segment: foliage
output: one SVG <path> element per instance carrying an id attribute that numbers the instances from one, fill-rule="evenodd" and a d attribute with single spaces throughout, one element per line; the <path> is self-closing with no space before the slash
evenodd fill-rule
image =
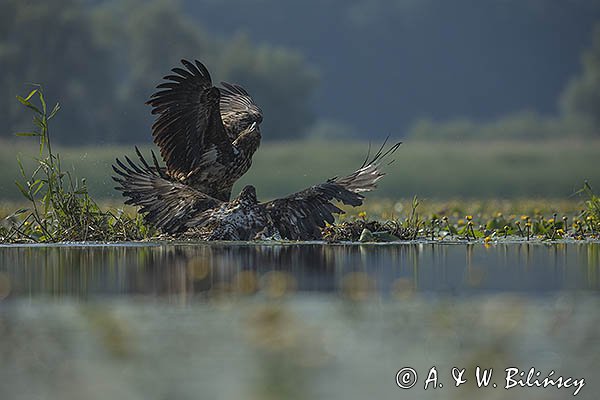
<path id="1" fill-rule="evenodd" d="M 582 217 L 588 227 L 593 230 L 595 228 L 597 232 L 600 232 L 600 197 L 597 196 L 592 189 L 591 185 L 586 181 L 583 188 L 579 191 L 587 196 L 587 200 L 585 202 L 586 208 L 583 213 Z"/>
<path id="2" fill-rule="evenodd" d="M 429 119 L 422 119 L 413 124 L 409 131 L 409 136 L 418 138 L 454 140 L 459 139 L 482 139 L 487 140 L 495 138 L 514 139 L 547 139 L 552 137 L 569 136 L 588 136 L 600 133 L 600 24 L 597 24 L 593 37 L 593 42 L 591 48 L 585 51 L 582 57 L 583 71 L 581 75 L 573 78 L 563 90 L 559 98 L 562 114 L 558 117 L 551 117 L 543 116 L 533 112 L 519 112 L 510 114 L 491 122 L 480 123 L 467 118 L 456 119 L 437 123 Z"/>
<path id="3" fill-rule="evenodd" d="M 253 46 L 247 35 L 238 34 L 230 40 L 221 42 L 216 64 L 217 71 L 222 71 L 223 79 L 235 82 L 244 82 L 244 86 L 250 88 L 253 96 L 265 113 L 265 120 L 262 129 L 267 140 L 272 139 L 298 138 L 307 134 L 308 129 L 313 123 L 315 119 L 314 112 L 312 105 L 313 95 L 318 83 L 318 72 L 312 67 L 307 65 L 303 57 L 299 53 L 285 49 L 264 44 Z"/>
<path id="4" fill-rule="evenodd" d="M 501 138 L 508 140 L 514 139 L 525 140 L 546 140 L 550 138 L 558 138 L 565 135 L 576 136 L 584 132 L 575 124 L 575 120 L 566 121 L 557 118 L 545 117 L 532 112 L 521 112 L 508 115 L 490 122 L 479 123 L 465 118 L 436 123 L 428 119 L 424 119 L 416 122 L 409 131 L 409 136 L 418 139 L 439 139 L 446 140 L 469 139 L 487 140 Z"/>
<path id="5" fill-rule="evenodd" d="M 600 17 L 600 1 L 522 0 L 483 1 L 463 0 L 444 1 L 436 0 L 342 0 L 290 2 L 275 0 L 184 0 L 186 11 L 210 31 L 229 32 L 243 31 L 255 39 L 292 45 L 317 63 L 322 77 L 314 105 L 322 118 L 333 119 L 352 126 L 365 138 L 374 135 L 403 134 L 416 119 L 427 117 L 436 122 L 461 116 L 476 121 L 486 121 L 521 110 L 532 110 L 545 116 L 556 113 L 556 99 L 566 82 L 578 69 L 577 60 L 586 44 L 590 28 Z"/>
<path id="6" fill-rule="evenodd" d="M 563 213 L 553 210 L 550 215 L 543 213 L 538 207 L 545 205 L 540 200 L 533 202 L 536 206 L 531 215 L 523 212 L 524 208 L 516 204 L 505 210 L 511 213 L 500 212 L 499 208 L 487 207 L 472 214 L 465 214 L 464 209 L 478 210 L 472 203 L 456 209 L 448 203 L 442 203 L 442 207 L 435 209 L 430 206 L 428 211 L 419 213 L 420 202 L 415 197 L 412 201 L 411 208 L 404 216 L 380 215 L 369 218 L 366 211 L 360 211 L 358 215 L 342 220 L 338 223 L 326 226 L 323 231 L 324 240 L 331 242 L 345 241 L 376 242 L 390 242 L 402 240 L 443 241 L 449 242 L 462 241 L 478 241 L 488 245 L 505 240 L 540 240 L 544 241 L 567 240 L 600 240 L 600 199 L 593 194 L 587 182 L 583 190 L 590 196 L 586 203 L 588 209 L 583 212 L 572 210 Z"/>
<path id="7" fill-rule="evenodd" d="M 484 121 L 519 110 L 534 109 L 533 117 L 516 116 L 521 127 L 499 124 L 498 134 L 533 137 L 548 130 L 544 115 L 555 113 L 555 100 L 568 76 L 573 75 L 591 25 L 600 16 L 600 2 L 554 2 L 548 7 L 541 1 L 506 0 L 493 5 L 482 2 L 474 7 L 471 0 L 458 0 L 451 2 L 406 0 L 394 2 L 380 0 L 284 2 L 273 0 L 250 1 L 242 0 L 0 0 L 0 137 L 7 137 L 26 123 L 12 100 L 26 81 L 46 82 L 48 93 L 60 93 L 66 118 L 57 121 L 53 141 L 70 145 L 80 143 L 148 142 L 151 118 L 144 103 L 160 79 L 183 56 L 205 60 L 216 80 L 238 81 L 248 87 L 265 110 L 264 138 L 298 138 L 313 128 L 317 134 L 345 134 L 352 130 L 364 136 L 402 134 L 416 118 L 426 117 L 435 122 L 462 116 L 474 121 Z M 561 135 L 589 131 L 593 128 L 569 111 Z M 594 106 L 582 96 L 576 108 Z M 477 138 L 480 134 L 478 126 L 469 129 Z M 307 60 L 318 63 L 318 74 Z M 312 127 L 316 117 L 325 121 Z M 594 89 L 586 89 L 593 101 Z M 593 82 L 582 77 L 575 81 Z"/>
<path id="8" fill-rule="evenodd" d="M 7 137 L 26 126 L 27 120 L 14 100 L 14 96 L 20 93 L 23 84 L 31 82 L 47 82 L 47 91 L 60 94 L 64 104 L 68 105 L 64 112 L 64 118 L 57 122 L 58 140 L 73 143 L 100 141 L 111 128 L 113 120 L 110 116 L 118 113 L 111 107 L 111 92 L 116 86 L 108 59 L 108 49 L 99 45 L 90 31 L 91 20 L 82 2 L 77 0 L 56 0 L 38 1 L 2 0 L 0 18 L 0 119 L 1 123 L 0 137 Z"/>
<path id="9" fill-rule="evenodd" d="M 7 218 L 9 226 L 0 231 L 2 241 L 22 241 L 45 242 L 128 240 L 140 240 L 152 232 L 142 222 L 141 217 L 131 217 L 120 212 L 115 213 L 102 211 L 88 193 L 85 179 L 77 180 L 69 172 L 62 169 L 60 156 L 52 151 L 50 136 L 49 123 L 56 115 L 60 108 L 58 103 L 49 111 L 41 86 L 38 86 L 25 97 L 17 96 L 19 102 L 33 112 L 34 131 L 17 133 L 17 136 L 34 137 L 39 138 L 39 156 L 35 159 L 37 166 L 32 172 L 26 172 L 20 159 L 18 159 L 22 180 L 15 182 L 20 192 L 30 205 L 31 209 L 20 209 Z"/>
<path id="10" fill-rule="evenodd" d="M 369 220 L 365 211 L 358 212 L 358 218 L 354 217 L 350 221 L 344 220 L 332 225 L 327 225 L 323 230 L 323 239 L 330 242 L 342 241 L 379 242 L 385 242 L 401 240 L 414 240 L 418 238 L 420 230 L 422 226 L 422 222 L 417 211 L 419 204 L 417 197 L 413 197 L 411 211 L 404 219 L 396 218 L 391 218 L 383 221 L 377 220 Z"/>
<path id="11" fill-rule="evenodd" d="M 580 75 L 572 79 L 562 94 L 560 101 L 563 112 L 566 116 L 576 120 L 580 120 L 587 124 L 588 128 L 596 134 L 600 134 L 600 24 L 597 24 L 593 36 L 593 42 L 591 47 L 582 56 L 583 71 Z"/>
<path id="12" fill-rule="evenodd" d="M 2 0 L 2 13 L 0 17 L 0 93 L 10 94 L 0 96 L 0 120 L 7 129 L 0 131 L 0 138 L 24 126 L 23 117 L 11 99 L 19 92 L 23 83 L 34 81 L 48 82 L 47 91 L 60 94 L 65 108 L 65 118 L 58 121 L 54 140 L 63 143 L 148 142 L 152 118 L 145 103 L 162 77 L 183 58 L 199 59 L 206 63 L 216 84 L 221 80 L 230 80 L 246 86 L 263 108 L 266 116 L 263 131 L 265 139 L 301 135 L 313 121 L 311 99 L 317 83 L 317 75 L 300 54 L 285 48 L 254 44 L 245 35 L 223 38 L 208 34 L 182 10 L 179 2 L 160 0 L 134 0 L 91 2 L 80 0 L 60 0 L 34 1 Z"/>

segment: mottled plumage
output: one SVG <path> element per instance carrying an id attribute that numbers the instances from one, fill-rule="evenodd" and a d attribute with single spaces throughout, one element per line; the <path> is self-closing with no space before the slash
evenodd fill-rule
<path id="1" fill-rule="evenodd" d="M 229 202 L 221 201 L 180 183 L 168 181 L 168 177 L 161 175 L 155 158 L 155 165 L 150 167 L 138 151 L 141 165 L 137 166 L 127 158 L 128 166 L 119 162 L 119 167 L 114 170 L 121 176 L 115 179 L 122 185 L 118 189 L 130 198 L 129 202 L 143 206 L 141 212 L 145 213 L 145 219 L 167 233 L 180 233 L 206 240 L 250 240 L 269 237 L 296 240 L 309 240 L 321 238 L 321 230 L 327 223 L 334 223 L 334 215 L 344 212 L 332 202 L 337 201 L 347 205 L 357 206 L 362 204 L 364 197 L 361 193 L 372 190 L 376 187 L 376 182 L 384 176 L 379 167 L 383 159 L 394 152 L 400 146 L 400 142 L 384 152 L 382 146 L 372 159 L 367 158 L 361 167 L 349 175 L 341 178 L 334 178 L 286 197 L 263 203 L 258 202 L 254 186 L 246 186 L 237 198 Z"/>
<path id="2" fill-rule="evenodd" d="M 262 110 L 254 102 L 245 89 L 238 85 L 221 82 L 222 88 L 219 88 L 221 96 L 220 101 L 220 112 L 224 127 L 229 137 L 232 142 L 245 130 L 254 123 L 260 124 L 262 121 Z"/>
<path id="3" fill-rule="evenodd" d="M 145 220 L 164 232 L 169 233 L 176 233 L 185 229 L 185 225 L 190 217 L 206 210 L 220 206 L 222 201 L 209 196 L 188 185 L 176 181 L 164 172 L 164 168 L 160 167 L 153 151 L 152 154 L 154 164 L 150 167 L 136 146 L 136 151 L 141 164 L 137 165 L 126 155 L 124 163 L 117 159 L 113 169 L 119 176 L 113 178 L 120 186 L 116 187 L 127 199 L 124 204 L 141 206 L 139 211 L 144 215 Z"/>
<path id="4" fill-rule="evenodd" d="M 223 201 L 230 200 L 232 186 L 250 167 L 253 154 L 259 146 L 261 137 L 259 125 L 262 120 L 262 112 L 245 90 L 237 85 L 223 83 L 224 88 L 214 87 L 209 73 L 205 66 L 197 60 L 193 63 L 182 59 L 183 68 L 172 68 L 174 74 L 163 77 L 167 82 L 157 85 L 158 91 L 152 95 L 147 103 L 153 107 L 152 112 L 158 116 L 152 127 L 153 138 L 166 165 L 165 175 L 210 196 Z"/>

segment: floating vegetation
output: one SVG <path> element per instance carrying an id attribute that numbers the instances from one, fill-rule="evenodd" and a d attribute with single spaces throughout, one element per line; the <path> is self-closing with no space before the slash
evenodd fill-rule
<path id="1" fill-rule="evenodd" d="M 413 240 L 452 241 L 478 241 L 488 244 L 503 240 L 540 240 L 544 241 L 565 240 L 600 240 L 600 199 L 593 191 L 587 182 L 578 193 L 586 195 L 585 209 L 567 215 L 554 212 L 549 217 L 537 211 L 532 215 L 505 214 L 499 211 L 464 215 L 446 206 L 443 211 L 446 215 L 439 212 L 430 212 L 425 216 L 418 212 L 419 202 L 415 197 L 412 202 L 412 208 L 405 218 L 388 218 L 383 222 L 376 219 L 368 219 L 366 211 L 361 211 L 358 216 L 326 227 L 323 232 L 324 239 L 329 242 L 346 241 L 371 242 L 387 242 Z"/>
<path id="2" fill-rule="evenodd" d="M 413 198 L 407 213 L 401 202 L 371 201 L 371 207 L 349 217 L 342 216 L 336 223 L 323 228 L 323 239 L 328 242 L 385 242 L 419 240 L 444 241 L 476 241 L 487 245 L 502 240 L 532 240 L 545 241 L 568 240 L 600 240 L 600 199 L 587 181 L 577 194 L 584 196 L 583 208 L 573 207 L 574 201 L 561 203 L 557 206 L 549 206 L 550 202 L 539 200 L 525 202 L 496 200 L 429 202 L 425 211 L 417 197 Z M 39 154 L 35 159 L 35 166 L 32 171 L 27 171 L 22 162 L 18 159 L 21 178 L 16 184 L 28 206 L 9 213 L 0 208 L 5 217 L 0 222 L 0 243 L 39 243 L 83 241 L 177 240 L 181 238 L 166 236 L 145 224 L 142 217 L 134 211 L 125 212 L 121 209 L 104 211 L 89 195 L 85 179 L 78 180 L 62 168 L 59 154 L 52 151 L 49 124 L 61 108 L 57 103 L 49 112 L 41 87 L 37 87 L 25 97 L 18 97 L 19 102 L 33 113 L 34 131 L 16 134 L 23 137 L 35 137 L 39 139 Z"/>
<path id="3" fill-rule="evenodd" d="M 600 233 L 599 227 L 600 221 L 600 198 L 594 193 L 590 184 L 586 181 L 583 188 L 579 191 L 587 196 L 587 200 L 585 201 L 586 209 L 582 214 L 582 217 L 584 217 L 585 224 L 589 229 L 591 231 L 596 234 Z"/>
<path id="4" fill-rule="evenodd" d="M 131 216 L 120 210 L 114 211 L 103 211 L 89 195 L 85 179 L 78 180 L 62 168 L 59 154 L 52 152 L 49 124 L 61 108 L 57 102 L 49 113 L 42 89 L 39 85 L 25 97 L 17 96 L 18 101 L 33 113 L 34 130 L 27 132 L 18 132 L 16 136 L 27 137 L 35 137 L 39 139 L 39 154 L 35 159 L 36 165 L 33 171 L 26 171 L 20 159 L 17 159 L 22 179 L 15 182 L 19 190 L 28 204 L 28 208 L 21 208 L 5 218 L 0 229 L 0 242 L 30 242 L 41 243 L 48 242 L 140 240 L 152 234 L 152 230 L 145 226 L 140 216 Z"/>

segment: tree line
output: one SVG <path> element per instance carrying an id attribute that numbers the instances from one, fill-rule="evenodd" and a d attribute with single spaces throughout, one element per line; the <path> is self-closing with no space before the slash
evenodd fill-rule
<path id="1" fill-rule="evenodd" d="M 297 139 L 308 135 L 326 137 L 405 135 L 423 138 L 537 138 L 578 134 L 600 134 L 600 27 L 591 42 L 588 32 L 592 23 L 600 17 L 600 4 L 582 1 L 564 2 L 560 0 L 453 1 L 431 0 L 308 0 L 301 2 L 226 0 L 0 0 L 0 137 L 8 137 L 28 124 L 14 96 L 28 91 L 27 82 L 43 84 L 47 96 L 63 104 L 61 116 L 55 121 L 55 140 L 68 144 L 148 141 L 152 118 L 145 103 L 162 77 L 183 58 L 197 58 L 206 63 L 216 82 L 223 80 L 237 82 L 248 88 L 266 114 L 262 127 L 265 139 Z M 586 45 L 582 65 L 577 67 L 577 54 Z"/>
<path id="2" fill-rule="evenodd" d="M 22 126 L 28 126 L 29 122 L 14 97 L 27 91 L 26 82 L 43 84 L 46 95 L 62 103 L 62 114 L 55 124 L 54 140 L 68 144 L 90 142 L 99 143 L 148 141 L 152 118 L 145 103 L 162 77 L 183 58 L 196 58 L 205 63 L 211 72 L 215 84 L 222 80 L 243 83 L 263 108 L 270 110 L 263 126 L 268 132 L 265 137 L 276 138 L 300 136 L 315 121 L 310 99 L 319 80 L 317 70 L 306 62 L 302 55 L 286 48 L 253 43 L 243 33 L 225 38 L 209 34 L 195 21 L 186 16 L 178 2 L 163 0 L 135 0 L 109 1 L 88 4 L 78 0 L 1 0 L 0 27 L 0 122 L 0 137 L 9 137 Z"/>

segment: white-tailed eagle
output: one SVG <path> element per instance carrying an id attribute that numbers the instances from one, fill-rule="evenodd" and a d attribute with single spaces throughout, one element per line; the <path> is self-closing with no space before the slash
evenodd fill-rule
<path id="1" fill-rule="evenodd" d="M 152 105 L 152 114 L 158 115 L 152 127 L 152 136 L 167 167 L 160 173 L 168 179 L 180 183 L 221 201 L 229 201 L 233 184 L 249 169 L 253 155 L 260 144 L 261 136 L 259 125 L 262 121 L 262 111 L 253 101 L 249 94 L 240 86 L 222 82 L 223 88 L 214 87 L 209 72 L 201 62 L 180 61 L 185 68 L 172 68 L 173 74 L 164 77 L 165 82 L 157 86 L 158 91 L 152 95 L 147 104 Z"/>
<path id="2" fill-rule="evenodd" d="M 361 167 L 349 175 L 341 178 L 336 177 L 286 197 L 262 203 L 257 200 L 255 187 L 245 186 L 238 197 L 231 201 L 220 200 L 193 187 L 173 180 L 162 171 L 154 154 L 151 166 L 137 149 L 140 165 L 126 157 L 126 164 L 117 159 L 118 166 L 113 168 L 119 176 L 114 178 L 121 186 L 117 188 L 129 199 L 127 203 L 141 206 L 140 212 L 144 214 L 145 219 L 163 232 L 174 234 L 184 233 L 203 240 L 250 240 L 267 237 L 294 240 L 312 240 L 321 238 L 321 230 L 327 223 L 334 223 L 334 214 L 344 213 L 333 201 L 338 201 L 351 206 L 360 206 L 365 198 L 361 193 L 373 190 L 384 174 L 380 169 L 381 162 L 399 147 L 399 143 L 384 151 L 385 143 L 371 159 L 368 155 Z"/>

